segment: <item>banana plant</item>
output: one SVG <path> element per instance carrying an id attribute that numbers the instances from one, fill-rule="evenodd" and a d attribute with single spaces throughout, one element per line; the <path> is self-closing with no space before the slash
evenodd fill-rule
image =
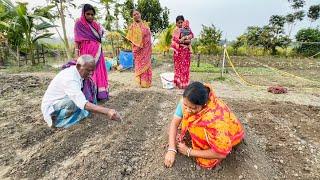
<path id="1" fill-rule="evenodd" d="M 7 32 L 7 36 L 10 36 L 14 38 L 17 47 L 21 46 L 25 46 L 28 52 L 31 56 L 32 65 L 35 65 L 34 50 L 37 43 L 40 39 L 49 38 L 55 33 L 49 33 L 47 30 L 56 26 L 52 24 L 51 25 L 50 20 L 36 13 L 40 11 L 35 10 L 33 14 L 27 11 L 27 3 L 17 3 L 17 5 L 13 5 L 13 3 L 9 0 L 0 0 L 0 3 L 7 9 L 7 13 L 11 16 L 5 15 L 5 13 L 1 13 L 0 17 L 4 16 L 0 21 L 0 28 L 6 28 Z"/>
<path id="2" fill-rule="evenodd" d="M 168 28 L 161 32 L 159 36 L 157 45 L 156 45 L 160 51 L 165 52 L 163 53 L 167 53 L 169 51 L 172 39 L 173 29 L 174 31 L 175 25 L 176 24 L 170 24 Z"/>

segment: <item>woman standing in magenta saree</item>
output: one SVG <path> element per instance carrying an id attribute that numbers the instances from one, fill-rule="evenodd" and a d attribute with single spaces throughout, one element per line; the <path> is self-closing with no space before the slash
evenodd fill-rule
<path id="1" fill-rule="evenodd" d="M 76 21 L 74 30 L 75 36 L 76 57 L 84 54 L 88 54 L 92 55 L 95 59 L 96 64 L 96 68 L 92 76 L 92 79 L 95 83 L 98 89 L 97 98 L 99 100 L 108 100 L 109 95 L 108 92 L 108 77 L 106 69 L 104 57 L 102 49 L 101 40 L 103 36 L 104 31 L 101 25 L 97 23 L 94 19 L 95 13 L 95 9 L 89 4 L 84 4 L 81 17 Z"/>
<path id="2" fill-rule="evenodd" d="M 126 37 L 132 44 L 132 49 L 134 57 L 135 69 L 135 78 L 137 83 L 143 88 L 147 88 L 151 87 L 152 81 L 152 72 L 151 59 L 152 51 L 151 32 L 147 24 L 141 20 L 141 16 L 140 12 L 134 10 L 133 14 L 133 18 L 134 22 L 129 26 L 128 33 Z"/>
<path id="3" fill-rule="evenodd" d="M 177 16 L 176 21 L 176 27 L 173 33 L 171 47 L 174 51 L 173 59 L 174 63 L 174 82 L 177 88 L 182 89 L 184 89 L 189 85 L 190 81 L 190 69 L 191 55 L 191 51 L 189 48 L 181 45 L 185 43 L 185 39 L 181 35 L 181 31 L 182 25 L 184 21 L 184 17 L 182 16 Z M 189 41 L 193 38 L 193 34 L 190 30 L 190 37 L 188 37 L 188 41 Z"/>

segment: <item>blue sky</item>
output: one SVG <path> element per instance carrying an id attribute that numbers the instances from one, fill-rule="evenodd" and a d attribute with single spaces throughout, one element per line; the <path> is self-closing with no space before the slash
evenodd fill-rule
<path id="1" fill-rule="evenodd" d="M 162 6 L 167 6 L 170 10 L 170 21 L 174 22 L 176 16 L 181 14 L 185 16 L 190 22 L 191 27 L 196 35 L 200 33 L 202 24 L 207 25 L 213 24 L 223 31 L 223 38 L 227 38 L 229 40 L 233 40 L 244 32 L 248 26 L 256 25 L 261 26 L 267 24 L 270 16 L 275 14 L 280 15 L 287 15 L 291 10 L 287 0 L 199 0 L 195 1 L 189 0 L 160 0 Z M 295 34 L 298 29 L 304 27 L 309 27 L 310 23 L 307 19 L 302 22 L 298 23 L 292 34 Z M 71 19 L 67 19 L 67 27 L 68 35 L 73 36 L 73 29 L 74 21 Z M 23 0 L 30 3 L 31 6 L 40 5 L 45 5 L 47 0 Z M 306 0 L 307 4 L 305 7 L 306 10 L 311 5 L 316 4 L 320 4 L 320 0 Z M 91 1 L 75 0 L 75 4 L 79 5 L 83 3 L 90 3 L 94 5 L 98 5 Z M 80 9 L 71 10 L 73 17 L 78 17 L 80 14 Z M 312 26 L 320 25 L 320 19 Z M 94 0 L 98 2 L 100 0 Z"/>

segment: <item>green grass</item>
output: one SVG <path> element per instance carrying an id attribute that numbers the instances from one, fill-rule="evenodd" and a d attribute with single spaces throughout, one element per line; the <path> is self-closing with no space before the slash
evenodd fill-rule
<path id="1" fill-rule="evenodd" d="M 267 68 L 263 67 L 236 67 L 236 70 L 240 73 L 251 74 L 251 75 L 255 74 L 260 75 L 270 74 L 274 73 L 273 71 Z M 230 67 L 229 69 L 233 71 Z"/>
<path id="2" fill-rule="evenodd" d="M 220 77 L 222 76 L 218 77 L 217 77 L 212 80 L 215 81 L 224 81 L 228 79 L 225 77 Z"/>
<path id="3" fill-rule="evenodd" d="M 191 63 L 191 72 L 200 72 L 215 73 L 219 73 L 221 71 L 220 68 L 214 66 L 214 65 L 206 63 L 200 63 L 200 65 L 201 66 L 197 67 L 197 63 Z"/>

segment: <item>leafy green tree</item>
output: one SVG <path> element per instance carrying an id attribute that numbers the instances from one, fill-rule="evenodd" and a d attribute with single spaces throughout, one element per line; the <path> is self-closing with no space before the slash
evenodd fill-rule
<path id="1" fill-rule="evenodd" d="M 199 42 L 205 49 L 206 53 L 211 54 L 216 50 L 217 50 L 218 45 L 221 40 L 222 35 L 222 31 L 217 28 L 212 24 L 213 25 L 209 26 L 202 25 L 202 29 L 200 35 Z"/>
<path id="2" fill-rule="evenodd" d="M 289 13 L 291 14 L 286 15 L 286 23 L 288 23 L 289 29 L 291 25 L 295 22 L 295 18 L 294 14 Z"/>
<path id="3" fill-rule="evenodd" d="M 237 38 L 235 42 L 231 45 L 235 50 L 236 52 L 240 47 L 247 46 L 248 44 L 248 40 L 247 35 L 243 34 L 238 37 Z"/>
<path id="4" fill-rule="evenodd" d="M 299 31 L 298 32 L 295 37 L 297 41 L 301 43 L 296 49 L 295 47 L 295 49 L 297 53 L 309 56 L 312 56 L 320 52 L 320 45 L 317 43 L 320 42 L 320 30 L 318 29 L 306 28 L 308 29 L 302 29 Z"/>
<path id="5" fill-rule="evenodd" d="M 308 9 L 308 13 L 307 15 L 311 22 L 311 23 L 314 22 L 320 18 L 320 4 L 318 5 L 314 5 L 310 6 L 309 11 Z"/>
<path id="6" fill-rule="evenodd" d="M 288 14 L 286 17 L 286 21 L 289 27 L 289 31 L 288 35 L 290 36 L 293 30 L 297 23 L 297 22 L 302 21 L 305 16 L 305 12 L 302 10 L 298 11 L 297 11 L 292 14 Z"/>
<path id="7" fill-rule="evenodd" d="M 137 9 L 141 14 L 142 19 L 150 23 L 150 29 L 152 33 L 157 33 L 167 28 L 169 24 L 169 17 L 168 19 L 169 13 L 169 9 L 165 7 L 166 8 L 162 8 L 160 3 L 159 0 L 138 0 Z"/>
<path id="8" fill-rule="evenodd" d="M 272 27 L 276 34 L 284 33 L 284 25 L 286 21 L 286 17 L 285 17 L 278 15 L 274 15 L 270 17 L 269 21 L 269 25 Z"/>
<path id="9" fill-rule="evenodd" d="M 129 26 L 132 22 L 133 18 L 132 20 L 132 15 L 134 8 L 135 10 L 135 5 L 134 0 L 125 0 L 125 1 L 122 5 L 121 12 L 122 16 L 125 21 L 125 28 Z"/>
<path id="10" fill-rule="evenodd" d="M 0 0 L 0 29 L 1 29 L 4 36 L 5 36 L 12 48 L 16 48 L 22 44 L 24 40 L 23 36 L 22 31 L 20 28 L 16 27 L 12 26 L 14 25 L 9 22 L 12 21 L 12 17 L 15 17 L 16 15 L 16 11 L 15 7 L 10 0 Z"/>
<path id="11" fill-rule="evenodd" d="M 282 16 L 276 15 L 274 15 L 270 17 L 268 25 L 261 27 L 254 26 L 248 27 L 247 31 L 242 37 L 247 44 L 248 45 L 252 47 L 263 47 L 265 51 L 271 51 L 272 56 L 273 55 L 277 53 L 276 48 L 278 47 L 285 48 L 290 44 L 291 40 L 289 37 L 284 34 L 284 25 L 286 21 L 286 18 Z M 241 45 L 240 42 L 237 44 Z"/>
<path id="12" fill-rule="evenodd" d="M 112 24 L 115 19 L 115 17 L 111 15 L 111 11 L 110 11 L 112 7 L 112 3 L 113 4 L 116 2 L 113 0 L 101 0 L 100 2 L 104 4 L 105 6 L 106 12 L 105 19 L 105 23 L 104 25 L 107 30 L 111 31 L 112 27 Z"/>
<path id="13" fill-rule="evenodd" d="M 276 50 L 277 47 L 285 48 L 290 44 L 291 40 L 289 36 L 285 36 L 284 25 L 286 21 L 286 17 L 281 16 L 277 15 L 274 15 L 270 17 L 268 25 L 263 27 L 261 33 L 260 45 L 264 47 L 265 50 L 271 50 L 271 55 L 275 55 L 277 51 Z"/>
<path id="14" fill-rule="evenodd" d="M 305 12 L 302 10 L 300 11 L 298 11 L 294 13 L 295 19 L 298 21 L 302 21 L 305 16 Z"/>
<path id="15" fill-rule="evenodd" d="M 132 22 L 132 14 L 134 9 L 137 9 L 141 14 L 142 19 L 150 23 L 150 28 L 151 32 L 155 35 L 155 34 L 160 32 L 165 29 L 169 26 L 169 9 L 166 7 L 162 8 L 160 3 L 159 0 L 138 0 L 136 5 L 133 0 L 125 0 L 123 4 L 122 5 L 121 12 L 122 16 L 125 21 L 125 28 L 129 26 Z"/>
<path id="16" fill-rule="evenodd" d="M 261 42 L 260 39 L 260 35 L 261 35 L 263 30 L 261 30 L 263 29 L 257 26 L 251 26 L 247 28 L 247 33 L 245 33 L 245 34 L 247 41 L 248 45 L 251 46 L 260 46 Z"/>
<path id="17" fill-rule="evenodd" d="M 114 6 L 115 9 L 114 10 L 115 26 L 115 29 L 118 30 L 119 30 L 120 26 L 119 28 L 119 16 L 121 12 L 120 10 L 121 4 L 117 2 L 116 2 Z"/>
<path id="18" fill-rule="evenodd" d="M 298 21 L 302 21 L 305 16 L 305 14 L 303 10 L 301 10 L 304 6 L 306 2 L 304 1 L 306 0 L 288 0 L 292 9 L 293 9 L 293 12 L 288 14 L 286 17 L 286 21 L 289 27 L 288 35 L 290 38 L 292 32 Z"/>
<path id="19" fill-rule="evenodd" d="M 272 55 L 274 55 L 277 53 L 276 48 L 278 47 L 285 48 L 290 44 L 291 40 L 290 38 L 283 33 L 280 33 L 279 29 L 275 28 L 271 26 L 268 25 L 263 27 L 261 32 L 259 45 L 263 47 L 265 51 L 270 50 Z"/>
<path id="20" fill-rule="evenodd" d="M 305 0 L 288 0 L 288 1 L 293 9 L 295 10 L 303 8 L 306 2 Z"/>

